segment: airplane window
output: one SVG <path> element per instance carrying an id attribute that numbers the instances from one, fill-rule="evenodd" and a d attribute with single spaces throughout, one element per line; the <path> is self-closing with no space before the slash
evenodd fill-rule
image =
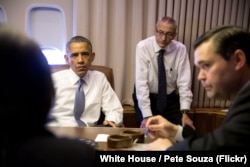
<path id="1" fill-rule="evenodd" d="M 4 8 L 0 5 L 0 23 L 7 23 L 6 13 L 5 12 Z"/>
<path id="2" fill-rule="evenodd" d="M 46 58 L 48 62 L 48 64 L 63 64 L 67 63 L 65 61 L 63 52 L 56 48 L 50 47 L 41 47 L 41 50 Z"/>
<path id="3" fill-rule="evenodd" d="M 65 16 L 63 10 L 56 6 L 36 5 L 34 5 L 29 8 L 28 12 L 27 27 L 27 34 L 31 37 L 33 38 L 40 44 L 42 52 L 43 52 L 47 59 L 49 64 L 65 64 L 64 58 L 63 54 L 66 41 L 66 29 Z"/>

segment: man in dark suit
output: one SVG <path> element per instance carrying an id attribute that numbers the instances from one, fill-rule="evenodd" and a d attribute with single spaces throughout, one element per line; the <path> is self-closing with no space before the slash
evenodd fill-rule
<path id="1" fill-rule="evenodd" d="M 234 98 L 222 125 L 222 126 L 210 133 L 204 136 L 191 135 L 185 139 L 182 138 L 185 128 L 173 124 L 160 116 L 149 118 L 146 125 L 150 132 L 150 137 L 159 138 L 150 144 L 148 149 L 161 150 L 229 150 L 233 151 L 238 150 L 248 150 L 250 147 L 250 101 L 250 47 L 249 43 L 250 39 L 250 33 L 237 26 L 222 26 L 220 27 L 214 28 L 204 34 L 197 39 L 194 46 L 195 50 L 194 55 L 194 60 L 195 64 L 199 69 L 198 80 L 200 80 L 209 98 L 226 99 Z M 178 142 L 174 144 L 167 140 L 170 137 L 174 137 Z"/>
<path id="2" fill-rule="evenodd" d="M 1 166 L 23 166 L 27 167 L 31 166 L 56 167 L 70 166 L 89 167 L 95 166 L 95 149 L 89 145 L 77 139 L 57 138 L 45 128 L 47 117 L 54 100 L 55 93 L 51 75 L 51 71 L 46 59 L 42 53 L 39 47 L 34 41 L 4 25 L 0 25 L 0 56 L 1 54 L 0 68 L 2 81 L 0 83 L 0 130 L 1 134 L 0 141 L 0 146 L 1 154 L 0 158 Z"/>

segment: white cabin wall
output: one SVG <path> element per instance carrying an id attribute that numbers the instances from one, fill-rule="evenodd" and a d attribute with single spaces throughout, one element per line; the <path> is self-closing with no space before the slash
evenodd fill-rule
<path id="1" fill-rule="evenodd" d="M 49 6 L 47 5 L 57 6 L 64 10 L 66 21 L 66 40 L 72 37 L 73 33 L 73 19 L 72 21 L 73 15 L 73 0 L 23 0 L 1 0 L 0 3 L 4 8 L 6 12 L 7 18 L 7 24 L 18 29 L 22 32 L 27 33 L 27 12 L 28 8 L 32 5 L 39 5 L 43 6 L 44 5 Z"/>

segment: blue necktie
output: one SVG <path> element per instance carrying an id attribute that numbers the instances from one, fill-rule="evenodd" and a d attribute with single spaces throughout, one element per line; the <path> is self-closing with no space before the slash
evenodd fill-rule
<path id="1" fill-rule="evenodd" d="M 161 112 L 163 112 L 164 111 L 166 107 L 167 97 L 167 86 L 166 75 L 164 63 L 164 54 L 165 50 L 163 49 L 162 48 L 159 52 L 158 59 L 157 58 L 158 64 L 158 88 L 157 105 L 157 109 Z"/>
<path id="2" fill-rule="evenodd" d="M 79 126 L 86 126 L 86 124 L 82 121 L 81 120 L 81 116 L 84 111 L 85 107 L 85 95 L 83 89 L 83 87 L 82 86 L 84 81 L 81 79 L 79 79 L 78 82 L 78 86 L 76 90 L 75 99 L 74 113 L 75 119 L 77 122 Z"/>

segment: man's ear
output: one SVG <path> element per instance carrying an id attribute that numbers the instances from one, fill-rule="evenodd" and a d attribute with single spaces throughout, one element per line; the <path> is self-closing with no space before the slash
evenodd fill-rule
<path id="1" fill-rule="evenodd" d="M 91 62 L 93 62 L 95 58 L 95 52 L 92 52 L 91 58 Z"/>
<path id="2" fill-rule="evenodd" d="M 177 33 L 175 33 L 173 37 L 173 39 L 175 39 L 177 35 Z"/>
<path id="3" fill-rule="evenodd" d="M 234 55 L 233 54 L 234 61 L 236 65 L 235 66 L 235 70 L 239 70 L 241 69 L 246 65 L 247 61 L 245 53 L 240 49 L 236 49 L 238 50 L 235 50 Z"/>
<path id="4" fill-rule="evenodd" d="M 66 63 L 69 64 L 69 59 L 67 55 L 65 53 L 64 58 Z"/>

